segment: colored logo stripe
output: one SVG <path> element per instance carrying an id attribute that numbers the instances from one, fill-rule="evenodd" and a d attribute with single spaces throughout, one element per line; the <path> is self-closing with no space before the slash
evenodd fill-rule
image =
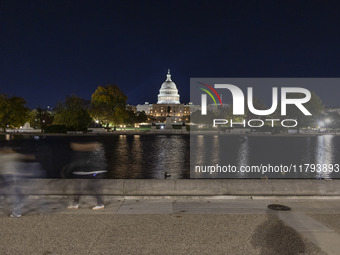
<path id="1" fill-rule="evenodd" d="M 222 103 L 221 99 L 217 92 L 214 88 L 207 84 L 200 82 L 198 82 L 198 83 L 203 85 L 211 89 L 215 94 L 219 100 L 219 101 L 221 105 L 222 106 L 223 106 Z M 211 95 L 210 92 L 209 94 Z M 215 103 L 216 105 L 216 102 Z"/>
<path id="2" fill-rule="evenodd" d="M 199 88 L 205 92 L 210 95 L 210 96 L 213 100 L 215 104 L 216 105 L 217 105 L 216 101 L 211 93 L 207 90 L 203 88 Z"/>

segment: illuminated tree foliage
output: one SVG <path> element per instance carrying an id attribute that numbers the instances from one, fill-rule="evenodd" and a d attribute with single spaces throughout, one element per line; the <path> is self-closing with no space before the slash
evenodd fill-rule
<path id="1" fill-rule="evenodd" d="M 204 124 L 210 127 L 211 126 L 212 126 L 214 118 L 215 118 L 214 112 L 207 110 L 207 114 L 206 115 L 202 115 L 200 110 L 197 110 L 191 114 L 190 119 L 191 123 L 194 124 Z"/>
<path id="2" fill-rule="evenodd" d="M 53 125 L 62 125 L 66 126 L 68 130 L 81 131 L 86 131 L 88 127 L 92 120 L 88 112 L 89 106 L 89 102 L 86 100 L 74 95 L 67 97 L 64 103 L 60 103 L 56 106 L 54 120 Z"/>
<path id="3" fill-rule="evenodd" d="M 325 109 L 325 107 L 322 102 L 320 98 L 315 92 L 311 91 L 311 98 L 307 103 L 303 104 L 306 109 L 312 114 L 311 116 L 303 114 L 300 109 L 299 109 L 294 105 L 287 105 L 287 115 L 284 117 L 287 119 L 294 119 L 298 121 L 298 128 L 301 128 L 314 127 L 318 126 L 318 121 Z M 298 93 L 290 93 L 288 97 L 289 98 L 301 98 L 305 95 L 302 95 Z M 281 117 L 280 116 L 279 112 L 277 109 L 276 114 L 277 118 Z"/>
<path id="4" fill-rule="evenodd" d="M 124 122 L 125 119 L 128 118 L 128 113 L 126 109 L 127 96 L 120 90 L 120 88 L 115 85 L 108 85 L 106 86 L 99 86 L 96 90 L 92 95 L 91 100 L 91 104 L 90 113 L 93 118 L 108 127 L 111 122 L 116 129 L 116 126 Z"/>
<path id="5" fill-rule="evenodd" d="M 26 102 L 23 98 L 14 96 L 10 98 L 8 96 L 4 95 L 0 95 L 0 126 L 4 132 L 5 130 L 6 132 L 6 128 L 17 128 L 23 125 L 28 119 L 29 108 L 25 107 Z"/>
<path id="6" fill-rule="evenodd" d="M 30 123 L 31 127 L 35 128 L 39 128 L 43 130 L 41 131 L 45 131 L 46 127 L 52 124 L 53 123 L 54 115 L 49 110 L 38 107 L 38 108 L 31 111 L 29 115 L 30 119 Z"/>

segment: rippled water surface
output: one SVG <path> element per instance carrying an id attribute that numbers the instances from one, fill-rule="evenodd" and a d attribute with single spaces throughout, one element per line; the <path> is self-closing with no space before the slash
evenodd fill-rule
<path id="1" fill-rule="evenodd" d="M 15 146 L 17 151 L 25 153 L 34 153 L 39 160 L 43 168 L 47 172 L 46 176 L 50 178 L 57 178 L 61 177 L 61 171 L 65 165 L 71 161 L 72 150 L 70 148 L 70 142 L 80 142 L 80 143 L 96 141 L 102 144 L 102 148 L 96 152 L 96 159 L 99 164 L 105 162 L 108 173 L 107 178 L 123 179 L 127 178 L 164 179 L 166 172 L 171 174 L 171 178 L 189 178 L 190 150 L 189 135 L 113 135 L 111 136 L 86 136 L 82 137 L 78 136 L 35 136 L 15 136 L 11 143 Z M 3 147 L 6 144 L 3 136 L 1 141 Z"/>

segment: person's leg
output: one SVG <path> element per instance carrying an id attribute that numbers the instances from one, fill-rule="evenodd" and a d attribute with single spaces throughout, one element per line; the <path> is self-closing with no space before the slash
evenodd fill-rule
<path id="1" fill-rule="evenodd" d="M 96 210 L 100 209 L 104 209 L 104 202 L 101 195 L 100 196 L 101 184 L 101 180 L 100 182 L 101 176 L 97 175 L 92 179 L 88 181 L 90 182 L 89 184 L 91 187 L 91 189 L 95 196 L 97 201 L 97 205 L 92 208 L 92 209 Z"/>
<path id="2" fill-rule="evenodd" d="M 14 190 L 15 190 L 15 194 L 13 196 L 13 208 L 12 212 L 11 217 L 21 217 L 23 204 L 24 198 L 24 197 L 20 189 L 21 188 L 15 187 Z"/>
<path id="3" fill-rule="evenodd" d="M 75 194 L 73 197 L 73 201 L 71 203 L 68 207 L 68 209 L 78 209 L 79 207 L 79 205 L 80 195 Z"/>
<path id="4" fill-rule="evenodd" d="M 23 204 L 24 198 L 24 196 L 21 190 L 20 184 L 20 180 L 19 176 L 18 176 L 13 175 L 9 176 L 9 184 L 11 188 L 10 188 L 12 192 L 12 201 L 13 205 L 12 214 L 9 216 L 15 218 L 21 217 Z"/>
<path id="5" fill-rule="evenodd" d="M 73 180 L 73 188 L 74 192 L 73 197 L 73 201 L 71 203 L 68 207 L 68 209 L 77 209 L 79 208 L 79 204 L 81 188 L 81 182 L 77 181 L 78 180 Z M 78 177 L 73 175 L 72 178 L 72 179 L 76 179 Z"/>

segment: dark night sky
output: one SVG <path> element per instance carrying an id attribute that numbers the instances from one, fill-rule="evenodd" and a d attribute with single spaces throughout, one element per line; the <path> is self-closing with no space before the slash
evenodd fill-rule
<path id="1" fill-rule="evenodd" d="M 172 77 L 178 88 L 182 102 L 189 102 L 189 77 L 339 77 L 340 63 L 340 4 L 336 1 L 229 1 L 173 0 L 169 1 L 115 0 L 100 1 L 44 0 L 0 0 L 0 93 L 21 96 L 26 99 L 29 107 L 54 105 L 59 101 L 63 101 L 67 95 L 75 94 L 89 100 L 98 85 L 117 84 L 128 97 L 128 103 L 135 104 L 147 102 L 156 103 L 158 91 L 165 78 L 168 67 L 172 69 Z M 337 93 L 329 93 L 327 105 L 338 105 Z"/>

